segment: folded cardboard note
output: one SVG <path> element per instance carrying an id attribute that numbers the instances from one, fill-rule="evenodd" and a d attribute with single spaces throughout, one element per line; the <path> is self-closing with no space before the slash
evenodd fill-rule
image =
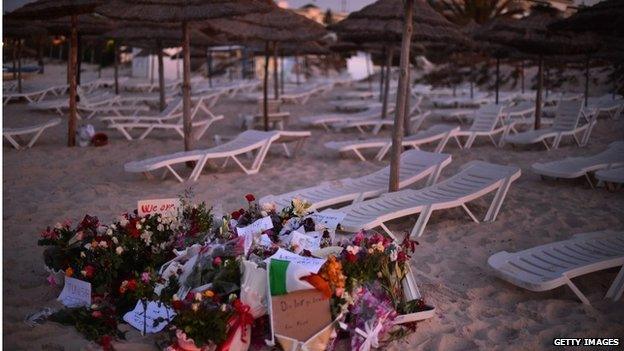
<path id="1" fill-rule="evenodd" d="M 330 308 L 330 300 L 324 297 L 322 293 L 314 288 L 307 290 L 301 290 L 283 295 L 271 297 L 273 329 L 274 334 L 278 334 L 304 342 L 312 337 L 332 322 Z"/>

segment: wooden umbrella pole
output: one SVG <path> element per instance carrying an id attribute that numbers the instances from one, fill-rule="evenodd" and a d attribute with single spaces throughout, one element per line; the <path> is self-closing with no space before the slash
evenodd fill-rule
<path id="1" fill-rule="evenodd" d="M 390 169 L 389 192 L 393 192 L 399 190 L 400 157 L 402 150 L 403 127 L 406 111 L 405 109 L 407 96 L 407 87 L 409 80 L 409 74 L 408 72 L 411 40 L 413 29 L 413 16 L 414 0 L 408 0 L 404 2 L 405 6 L 405 12 L 401 50 L 400 63 L 400 71 L 395 112 L 395 116 L 391 152 Z"/>
<path id="2" fill-rule="evenodd" d="M 17 92 L 22 93 L 22 40 L 18 38 L 17 49 L 17 56 L 18 54 L 17 63 L 18 67 L 17 68 L 18 90 L 19 91 Z"/>
<path id="3" fill-rule="evenodd" d="M 372 81 L 371 67 L 369 65 L 369 60 L 370 58 L 368 53 L 365 53 L 366 66 L 367 72 L 369 89 L 371 93 L 373 92 Z"/>
<path id="4" fill-rule="evenodd" d="M 283 96 L 284 93 L 284 80 L 285 76 L 284 65 L 284 55 L 283 52 L 280 56 L 280 91 Z"/>
<path id="5" fill-rule="evenodd" d="M 75 146 L 75 139 L 77 119 L 77 106 L 76 102 L 77 96 L 77 77 L 75 73 L 78 53 L 77 47 L 78 43 L 78 35 L 77 31 L 78 19 L 76 14 L 71 14 L 71 33 L 70 50 L 68 70 L 69 82 L 69 108 L 68 131 L 68 146 L 71 147 Z"/>
<path id="6" fill-rule="evenodd" d="M 379 95 L 379 101 L 381 102 L 383 99 L 383 90 L 384 84 L 385 78 L 384 80 L 385 74 L 385 62 L 382 62 L 380 72 L 380 76 Z M 387 54 L 386 46 L 385 48 L 384 46 L 382 50 L 383 54 L 383 58 L 386 58 Z"/>
<path id="7" fill-rule="evenodd" d="M 393 58 L 393 54 L 394 50 L 391 46 L 388 50 L 387 60 L 386 64 L 387 68 L 386 67 L 385 83 L 383 96 L 382 109 L 382 114 L 381 119 L 385 119 L 387 115 L 387 110 L 389 90 L 391 71 L 390 71 L 392 63 Z"/>
<path id="8" fill-rule="evenodd" d="M 38 49 L 37 56 L 39 68 L 38 74 L 43 74 L 45 70 L 43 57 L 44 45 L 43 47 L 43 42 L 40 38 L 40 40 L 38 44 Z"/>
<path id="9" fill-rule="evenodd" d="M 119 93 L 118 73 L 119 57 L 119 50 L 117 41 L 115 41 L 113 51 L 114 49 L 114 80 L 115 94 L 118 95 Z"/>
<path id="10" fill-rule="evenodd" d="M 12 70 L 13 70 L 12 74 L 13 80 L 16 80 L 17 78 L 17 44 L 18 40 L 16 38 L 13 42 L 12 53 Z"/>
<path id="11" fill-rule="evenodd" d="M 213 54 L 211 50 L 209 50 L 208 53 L 208 75 L 209 85 L 212 89 L 213 84 L 212 81 L 213 70 L 212 72 Z"/>
<path id="12" fill-rule="evenodd" d="M 590 60 L 590 56 L 591 55 L 587 54 L 585 62 L 585 78 L 584 97 L 584 106 L 587 107 L 588 105 L 589 82 L 589 72 Z"/>
<path id="13" fill-rule="evenodd" d="M 474 99 L 474 80 L 475 72 L 474 74 L 475 69 L 475 66 L 473 61 L 471 59 L 470 74 L 470 98 L 473 99 Z"/>
<path id="14" fill-rule="evenodd" d="M 78 54 L 77 58 L 76 75 L 77 85 L 81 85 L 81 69 L 84 53 L 81 36 L 79 33 L 77 38 L 78 46 Z"/>
<path id="15" fill-rule="evenodd" d="M 265 59 L 264 66 L 263 89 L 263 112 L 264 130 L 267 131 L 269 130 L 268 121 L 268 79 L 269 57 L 269 43 L 268 40 L 265 44 Z"/>
<path id="16" fill-rule="evenodd" d="M 154 86 L 154 71 L 155 67 L 153 55 L 154 54 L 152 50 L 150 50 L 149 56 L 150 74 L 150 85 Z"/>
<path id="17" fill-rule="evenodd" d="M 278 45 L 277 42 L 273 42 L 273 71 L 274 99 L 277 100 L 279 99 L 279 87 L 278 68 L 278 60 L 277 49 Z"/>
<path id="18" fill-rule="evenodd" d="M 545 77 L 544 85 L 545 91 L 545 95 L 546 99 L 548 99 L 550 86 L 550 71 L 548 66 L 544 63 Z"/>
<path id="19" fill-rule="evenodd" d="M 524 64 L 524 60 L 521 60 L 520 64 L 521 66 L 521 91 L 523 95 L 525 92 L 525 73 Z"/>
<path id="20" fill-rule="evenodd" d="M 183 116 L 184 138 L 185 151 L 188 151 L 192 149 L 191 136 L 192 131 L 191 128 L 191 104 L 190 93 L 191 95 L 190 86 L 190 39 L 188 22 L 182 22 L 183 40 L 183 80 L 182 84 L 183 102 Z"/>
<path id="21" fill-rule="evenodd" d="M 158 68 L 159 88 L 159 92 L 160 110 L 162 111 L 166 108 L 165 93 L 164 65 L 163 58 L 162 44 L 160 40 L 157 40 L 157 48 Z"/>
<path id="22" fill-rule="evenodd" d="M 543 58 L 540 54 L 538 61 L 537 87 L 536 95 L 535 118 L 534 129 L 536 130 L 540 129 L 541 121 L 542 99 L 543 75 Z"/>
<path id="23" fill-rule="evenodd" d="M 300 79 L 299 75 L 300 73 L 299 60 L 299 56 L 297 55 L 295 55 L 295 64 L 296 82 L 297 86 L 301 85 L 300 84 Z"/>
<path id="24" fill-rule="evenodd" d="M 498 105 L 499 103 L 499 99 L 500 79 L 500 59 L 498 56 L 496 59 L 496 87 L 495 104 Z"/>
<path id="25" fill-rule="evenodd" d="M 406 78 L 407 82 L 406 86 L 406 94 L 404 111 L 404 136 L 409 136 L 411 132 L 411 119 L 410 111 L 411 89 L 411 69 L 408 62 L 408 66 Z"/>

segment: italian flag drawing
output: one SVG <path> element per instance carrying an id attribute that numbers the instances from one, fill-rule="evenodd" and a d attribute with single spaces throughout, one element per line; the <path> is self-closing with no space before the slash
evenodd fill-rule
<path id="1" fill-rule="evenodd" d="M 326 260 L 322 259 L 301 256 L 283 249 L 279 249 L 276 253 L 268 259 L 268 270 L 270 291 L 272 296 L 282 295 L 299 290 L 316 289 L 326 292 L 329 288 L 328 284 L 317 274 Z"/>

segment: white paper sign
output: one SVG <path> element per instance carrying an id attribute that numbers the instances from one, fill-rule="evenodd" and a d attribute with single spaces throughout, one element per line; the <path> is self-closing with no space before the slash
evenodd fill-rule
<path id="1" fill-rule="evenodd" d="M 238 227 L 236 228 L 238 235 L 244 238 L 244 252 L 246 256 L 252 244 L 254 239 L 254 235 L 259 234 L 266 230 L 273 228 L 273 224 L 271 218 L 268 216 L 260 219 L 245 227 Z"/>
<path id="2" fill-rule="evenodd" d="M 287 250 L 280 248 L 276 253 L 268 259 L 274 259 L 285 260 L 300 266 L 305 267 L 309 271 L 313 273 L 317 273 L 326 261 L 326 259 L 322 259 L 310 257 L 304 257 L 296 254 Z"/>
<path id="3" fill-rule="evenodd" d="M 331 229 L 335 230 L 340 222 L 346 217 L 346 213 L 335 211 L 330 212 L 324 211 L 320 213 L 316 212 L 309 215 L 308 217 L 314 220 L 315 224 L 319 224 L 327 228 L 327 229 Z"/>
<path id="4" fill-rule="evenodd" d="M 142 217 L 148 215 L 160 214 L 164 216 L 175 216 L 177 212 L 181 205 L 179 198 L 169 198 L 167 199 L 162 199 L 142 200 L 138 201 L 137 207 L 138 211 L 138 215 Z"/>
<path id="5" fill-rule="evenodd" d="M 299 253 L 304 250 L 312 252 L 320 248 L 322 234 L 318 232 L 310 232 L 303 234 L 298 231 L 291 232 L 291 239 L 290 244 L 297 247 L 294 253 Z"/>
<path id="6" fill-rule="evenodd" d="M 260 245 L 267 247 L 272 247 L 273 243 L 269 236 L 266 234 L 262 234 L 260 237 Z"/>
<path id="7" fill-rule="evenodd" d="M 62 291 L 57 300 L 62 302 L 66 307 L 79 307 L 84 306 L 91 307 L 91 284 L 88 282 L 66 276 L 64 286 Z"/>
<path id="8" fill-rule="evenodd" d="M 145 310 L 144 301 L 139 300 L 133 310 L 126 313 L 123 318 L 126 322 L 143 333 L 156 333 L 161 331 L 172 320 L 175 315 L 174 311 L 161 302 L 151 301 L 147 302 L 147 307 Z"/>

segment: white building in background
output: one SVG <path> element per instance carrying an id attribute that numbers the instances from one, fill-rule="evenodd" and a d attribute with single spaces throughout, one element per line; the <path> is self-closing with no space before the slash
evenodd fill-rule
<path id="1" fill-rule="evenodd" d="M 138 78 L 154 79 L 154 81 L 158 81 L 158 60 L 156 55 L 136 56 L 143 50 L 136 48 L 132 48 L 132 63 L 131 76 Z M 169 49 L 164 49 L 165 54 L 163 57 L 164 75 L 166 80 L 173 80 L 181 78 L 182 60 L 172 59 L 170 56 L 174 55 L 182 49 L 180 48 L 171 48 Z"/>

